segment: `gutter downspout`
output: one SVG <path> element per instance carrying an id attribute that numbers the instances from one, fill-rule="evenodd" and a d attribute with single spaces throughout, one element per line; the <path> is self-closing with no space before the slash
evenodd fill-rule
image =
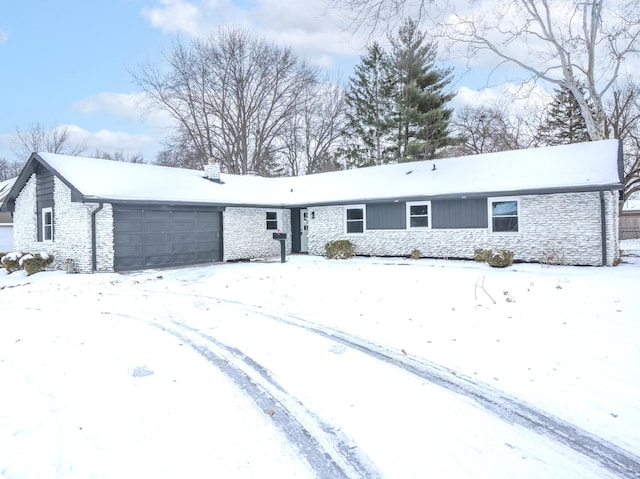
<path id="1" fill-rule="evenodd" d="M 91 231 L 92 253 L 92 273 L 95 273 L 97 270 L 97 252 L 96 229 L 96 217 L 97 213 L 103 209 L 103 203 L 101 202 L 97 208 L 91 212 Z"/>
<path id="2" fill-rule="evenodd" d="M 606 231 L 606 221 L 605 208 L 604 193 L 601 189 L 599 193 L 600 195 L 601 222 L 601 230 L 602 252 L 602 267 L 607 265 L 606 259 L 607 255 L 607 249 L 606 242 L 607 238 Z"/>

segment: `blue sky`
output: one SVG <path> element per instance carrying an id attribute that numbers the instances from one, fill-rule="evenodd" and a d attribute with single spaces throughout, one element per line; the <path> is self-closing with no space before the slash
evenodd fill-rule
<path id="1" fill-rule="evenodd" d="M 3 0 L 0 8 L 0 158 L 16 159 L 10 147 L 16 128 L 25 131 L 37 122 L 45 127 L 68 124 L 75 139 L 88 143 L 87 154 L 99 150 L 111 152 L 142 153 L 147 161 L 154 161 L 167 122 L 160 116 L 145 117 L 137 106 L 137 90 L 130 73 L 143 61 L 157 57 L 177 34 L 187 38 L 207 35 L 226 25 L 241 26 L 282 45 L 291 46 L 300 57 L 346 79 L 359 59 L 365 39 L 344 31 L 339 11 L 325 9 L 329 0 Z M 476 92 L 482 85 L 475 76 L 467 76 L 456 82 L 459 103 L 478 101 L 485 95 L 493 95 L 492 91 Z"/>
<path id="2" fill-rule="evenodd" d="M 0 140 L 5 149 L 0 149 L 0 156 L 13 158 L 12 151 L 6 152 L 8 136 L 18 128 L 25 130 L 37 122 L 47 127 L 59 124 L 75 125 L 94 133 L 104 129 L 136 135 L 153 135 L 148 126 L 136 118 L 127 118 L 101 108 L 91 112 L 78 108 L 77 103 L 98 94 L 107 92 L 128 94 L 135 91 L 129 71 L 142 60 L 158 51 L 167 39 L 167 35 L 157 28 L 152 28 L 140 12 L 145 3 L 137 0 L 103 0 L 95 1 L 67 0 L 55 2 L 47 0 L 28 0 L 19 2 L 6 2 L 0 9 L 0 27 L 4 40 L 0 46 L 1 83 L 0 94 Z"/>
<path id="3" fill-rule="evenodd" d="M 358 59 L 360 43 L 338 27 L 338 23 L 324 14 L 324 0 L 302 1 L 268 0 L 257 1 L 117 0 L 23 0 L 1 2 L 0 11 L 0 157 L 15 159 L 10 146 L 15 129 L 27 130 L 37 122 L 47 128 L 56 125 L 71 125 L 76 138 L 86 140 L 90 150 L 141 152 L 150 162 L 158 149 L 163 123 L 161 118 L 145 118 L 136 107 L 136 89 L 130 74 L 140 63 L 158 56 L 177 34 L 186 37 L 206 35 L 222 25 L 241 25 L 282 44 L 291 45 L 301 57 L 330 70 L 350 69 Z"/>

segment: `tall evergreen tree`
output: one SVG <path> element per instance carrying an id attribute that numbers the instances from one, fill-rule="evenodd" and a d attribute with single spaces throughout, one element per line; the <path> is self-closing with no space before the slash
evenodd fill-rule
<path id="1" fill-rule="evenodd" d="M 419 30 L 416 22 L 408 18 L 399 29 L 397 37 L 391 38 L 392 48 L 390 63 L 392 74 L 396 83 L 395 95 L 396 107 L 394 122 L 397 134 L 396 157 L 398 161 L 411 161 L 435 158 L 440 149 L 454 142 L 448 130 L 453 110 L 445 107 L 455 94 L 446 93 L 445 89 L 452 79 L 452 69 L 440 69 L 435 66 L 437 47 L 432 42 L 425 42 L 426 35 Z"/>
<path id="2" fill-rule="evenodd" d="M 387 163 L 394 158 L 389 152 L 392 145 L 390 135 L 391 128 L 390 117 L 393 110 L 392 83 L 388 67 L 388 56 L 376 41 L 367 50 L 366 54 L 361 57 L 360 64 L 356 65 L 354 76 L 350 78 L 350 82 L 346 96 L 348 125 L 347 130 L 353 141 L 347 152 L 349 166 L 369 166 Z"/>
<path id="3" fill-rule="evenodd" d="M 590 141 L 590 137 L 584 117 L 581 112 L 579 104 L 574 95 L 566 85 L 562 85 L 560 88 L 555 90 L 553 100 L 549 107 L 545 120 L 541 126 L 538 134 L 540 143 L 546 145 L 556 145 Z"/>

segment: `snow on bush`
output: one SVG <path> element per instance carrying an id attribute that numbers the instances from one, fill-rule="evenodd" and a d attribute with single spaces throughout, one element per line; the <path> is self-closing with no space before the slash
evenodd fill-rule
<path id="1" fill-rule="evenodd" d="M 21 267 L 20 259 L 24 254 L 17 252 L 10 252 L 0 258 L 0 262 L 9 274 L 20 269 Z"/>
<path id="2" fill-rule="evenodd" d="M 31 275 L 44 270 L 47 267 L 52 264 L 54 257 L 46 253 L 37 253 L 33 255 L 29 254 L 21 258 L 22 265 L 27 275 Z"/>
<path id="3" fill-rule="evenodd" d="M 0 262 L 9 274 L 17 270 L 23 269 L 30 275 L 43 270 L 53 263 L 54 257 L 47 253 L 35 253 L 35 254 L 15 252 L 11 252 L 4 255 L 0 255 Z"/>
<path id="4" fill-rule="evenodd" d="M 347 240 L 334 240 L 336 241 L 331 241 L 325 244 L 325 251 L 327 258 L 332 259 L 345 259 L 350 258 L 354 255 L 355 251 L 355 247 L 351 241 Z"/>

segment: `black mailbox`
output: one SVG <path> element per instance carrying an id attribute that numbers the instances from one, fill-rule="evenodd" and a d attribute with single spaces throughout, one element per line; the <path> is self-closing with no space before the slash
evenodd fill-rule
<path id="1" fill-rule="evenodd" d="M 285 263 L 286 259 L 285 258 L 285 245 L 286 237 L 287 237 L 286 233 L 281 233 L 279 229 L 278 231 L 273 233 L 273 239 L 276 240 L 280 241 L 281 257 L 281 263 Z"/>

